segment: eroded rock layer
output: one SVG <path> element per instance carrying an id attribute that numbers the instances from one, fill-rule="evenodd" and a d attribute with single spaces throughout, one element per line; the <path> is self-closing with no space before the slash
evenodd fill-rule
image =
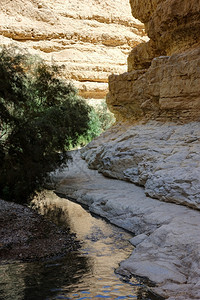
<path id="1" fill-rule="evenodd" d="M 103 98 L 109 89 L 107 88 L 108 76 L 112 73 L 123 73 L 126 69 L 126 58 L 129 51 L 137 44 L 147 39 L 144 35 L 144 27 L 142 23 L 132 17 L 128 0 L 123 1 L 123 6 L 120 0 L 106 0 L 102 1 L 94 0 L 89 1 L 83 0 L 50 0 L 46 1 L 30 0 L 2 0 L 0 4 L 0 44 L 7 44 L 12 42 L 16 45 L 22 46 L 41 56 L 47 61 L 66 65 L 66 78 L 74 81 L 75 85 L 79 88 L 82 95 L 86 97 Z"/>
<path id="2" fill-rule="evenodd" d="M 133 15 L 145 23 L 146 31 L 151 40 L 146 43 L 143 43 L 134 48 L 128 58 L 128 72 L 118 76 L 114 75 L 110 76 L 109 85 L 108 103 L 111 109 L 116 115 L 118 120 L 124 121 L 128 119 L 133 122 L 140 120 L 146 121 L 152 119 L 162 121 L 170 121 L 187 122 L 200 120 L 200 12 L 200 0 L 189 1 L 171 0 L 144 0 L 142 1 L 130 0 Z"/>

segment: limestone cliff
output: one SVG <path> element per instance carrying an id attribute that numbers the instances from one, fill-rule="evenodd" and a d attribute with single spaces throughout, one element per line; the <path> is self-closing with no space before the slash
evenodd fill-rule
<path id="1" fill-rule="evenodd" d="M 11 42 L 27 48 L 34 53 L 39 54 L 47 61 L 66 65 L 66 78 L 74 81 L 75 85 L 80 89 L 80 93 L 86 97 L 103 98 L 106 94 L 108 90 L 108 76 L 112 73 L 123 73 L 126 69 L 126 57 L 131 48 L 141 42 L 147 39 L 144 33 L 144 27 L 142 23 L 132 17 L 130 5 L 128 0 L 123 0 L 123 6 L 120 0 L 89 0 L 51 0 L 45 1 L 43 0 L 0 0 L 0 44 L 7 44 Z"/>
<path id="2" fill-rule="evenodd" d="M 123 120 L 128 119 L 132 122 L 139 121 L 145 121 L 152 119 L 162 121 L 188 122 L 200 120 L 200 12 L 200 0 L 193 0 L 130 0 L 133 16 L 141 20 L 145 25 L 146 31 L 151 40 L 146 43 L 143 43 L 134 48 L 128 58 L 128 72 L 118 76 L 114 75 L 110 76 L 109 94 L 107 98 L 110 108 L 116 115 L 119 120 Z"/>

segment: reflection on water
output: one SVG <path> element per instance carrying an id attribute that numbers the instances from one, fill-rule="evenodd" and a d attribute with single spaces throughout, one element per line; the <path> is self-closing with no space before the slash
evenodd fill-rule
<path id="1" fill-rule="evenodd" d="M 55 260 L 48 262 L 26 263 L 18 263 L 0 266 L 0 299 L 5 300 L 20 300 L 24 299 L 28 300 L 45 299 L 61 299 L 53 296 L 60 293 L 56 291 L 61 291 L 61 287 L 67 286 L 68 288 L 67 292 L 71 292 L 81 278 L 81 273 L 88 272 L 89 268 L 87 265 L 87 259 L 83 257 L 84 258 L 79 257 L 76 253 L 64 258 Z M 77 267 L 79 270 L 79 275 L 77 272 Z M 71 274 L 76 274 L 76 276 L 71 276 Z"/>
<path id="2" fill-rule="evenodd" d="M 100 299 L 104 298 L 109 299 L 148 299 L 155 300 L 159 298 L 147 292 L 144 287 L 137 282 L 136 279 L 128 283 L 114 273 L 114 269 L 118 267 L 119 262 L 123 260 L 129 256 L 133 249 L 131 245 L 128 241 L 132 236 L 123 230 L 108 223 L 101 219 L 94 217 L 79 205 L 65 199 L 61 199 L 49 191 L 44 198 L 34 203 L 37 210 L 64 228 L 70 228 L 71 232 L 76 233 L 77 238 L 81 243 L 81 249 L 69 254 L 64 257 L 55 259 L 48 262 L 24 263 L 18 263 L 0 266 L 0 299 L 17 300 L 25 299 L 29 300 L 42 299 Z"/>

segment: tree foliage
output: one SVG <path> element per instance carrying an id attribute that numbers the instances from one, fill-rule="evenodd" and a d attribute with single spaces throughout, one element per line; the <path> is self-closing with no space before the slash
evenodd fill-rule
<path id="1" fill-rule="evenodd" d="M 8 200 L 13 200 L 22 203 L 28 201 L 36 190 L 40 189 L 48 173 L 56 168 L 61 166 L 66 162 L 67 156 L 67 151 L 71 146 L 75 146 L 80 136 L 87 134 L 90 127 L 90 116 L 91 110 L 84 100 L 79 98 L 71 84 L 66 84 L 60 77 L 62 71 L 60 67 L 46 65 L 43 61 L 31 56 L 27 53 L 21 53 L 19 49 L 9 48 L 2 48 L 0 55 L 0 196 Z"/>
<path id="2" fill-rule="evenodd" d="M 101 131 L 102 132 L 106 130 L 110 127 L 115 123 L 115 118 L 113 114 L 109 110 L 107 104 L 105 100 L 102 100 L 100 104 L 96 107 L 95 111 L 98 117 L 100 125 Z"/>
<path id="3" fill-rule="evenodd" d="M 113 125 L 115 123 L 115 119 L 114 115 L 110 112 L 107 106 L 106 101 L 105 99 L 97 101 L 99 102 L 97 103 L 99 104 L 91 105 L 91 111 L 89 115 L 90 117 L 89 125 L 89 129 L 87 130 L 86 134 L 80 136 L 78 142 L 78 146 L 81 147 L 85 146 L 87 144 L 93 139 L 98 136 Z"/>

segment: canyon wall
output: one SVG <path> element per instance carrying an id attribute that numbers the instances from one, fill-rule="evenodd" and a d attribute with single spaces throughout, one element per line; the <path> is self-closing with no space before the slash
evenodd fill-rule
<path id="1" fill-rule="evenodd" d="M 111 110 L 116 116 L 119 125 L 109 130 L 106 134 L 87 146 L 83 155 L 91 168 L 97 169 L 106 176 L 128 181 L 144 187 L 145 193 L 149 196 L 160 200 L 188 206 L 200 210 L 200 161 L 199 157 L 200 141 L 200 37 L 200 0 L 187 1 L 171 0 L 145 0 L 139 1 L 131 0 L 132 13 L 144 23 L 150 40 L 135 47 L 128 57 L 128 71 L 119 75 L 110 75 L 109 80 L 109 92 L 107 96 L 107 102 Z"/>
<path id="2" fill-rule="evenodd" d="M 200 65 L 200 0 L 130 0 L 133 16 L 141 20 L 144 24 L 150 40 L 133 48 L 128 58 L 128 71 L 119 75 L 110 75 L 109 80 L 109 92 L 107 96 L 107 103 L 117 119 L 117 124 L 82 149 L 82 155 L 90 169 L 96 170 L 103 175 L 107 186 L 91 184 L 94 176 L 89 178 L 90 184 L 84 182 L 74 184 L 69 175 L 60 184 L 57 190 L 66 195 L 73 191 L 73 197 L 88 205 L 91 210 L 105 217 L 114 223 L 131 231 L 136 235 L 131 242 L 136 246 L 130 258 L 121 263 L 120 272 L 124 274 L 136 274 L 143 277 L 147 277 L 155 283 L 155 291 L 168 300 L 185 300 L 200 299 L 200 287 L 199 282 L 200 266 L 196 259 L 200 257 L 200 241 L 197 237 L 197 233 L 200 229 L 199 221 L 200 199 Z M 138 194 L 139 187 L 143 195 Z M 195 217 L 190 216 L 194 213 Z"/>
<path id="3" fill-rule="evenodd" d="M 85 0 L 50 0 L 46 1 L 42 0 L 0 0 L 0 45 L 12 43 L 21 47 L 25 47 L 32 53 L 40 55 L 45 61 L 58 63 L 66 66 L 66 78 L 73 81 L 75 85 L 79 89 L 82 96 L 90 98 L 103 98 L 106 94 L 108 90 L 108 76 L 113 73 L 122 73 L 126 71 L 126 61 L 127 55 L 132 48 L 143 41 L 147 40 L 144 31 L 144 25 L 139 21 L 132 17 L 130 5 L 128 0 L 124 0 L 122 5 L 121 0 L 90 0 L 89 2 Z"/>
<path id="4" fill-rule="evenodd" d="M 136 247 L 131 257 L 121 264 L 121 272 L 147 277 L 155 283 L 155 291 L 169 300 L 181 300 L 200 299 L 200 241 L 199 237 L 200 183 L 200 31 L 200 0 L 130 0 L 131 8 L 128 1 L 110 0 L 105 1 L 91 0 L 73 1 L 51 0 L 45 1 L 1 0 L 0 6 L 1 10 L 0 40 L 2 45 L 13 41 L 15 45 L 23 45 L 44 58 L 48 62 L 54 61 L 67 66 L 66 78 L 74 80 L 80 88 L 81 93 L 86 97 L 102 98 L 106 93 L 108 73 L 117 73 L 109 76 L 109 92 L 107 98 L 108 105 L 117 118 L 117 124 L 81 150 L 84 161 L 78 156 L 63 172 L 57 171 L 52 177 L 56 184 L 56 191 L 89 206 L 90 210 L 106 218 L 115 224 L 123 227 L 135 234 L 132 242 Z M 150 40 L 145 37 L 143 24 L 131 17 L 131 9 L 134 17 L 143 22 Z M 128 71 L 126 72 L 126 54 L 133 48 L 128 58 Z"/>
<path id="5" fill-rule="evenodd" d="M 200 0 L 192 0 L 130 0 L 133 16 L 141 20 L 145 25 L 146 31 L 150 39 L 148 42 L 139 45 L 133 49 L 128 58 L 128 72 L 118 75 L 111 75 L 109 79 L 109 93 L 107 97 L 108 104 L 119 120 L 123 121 L 127 119 L 133 123 L 140 121 L 156 120 L 161 121 L 173 121 L 181 123 L 200 120 L 200 12 Z"/>

